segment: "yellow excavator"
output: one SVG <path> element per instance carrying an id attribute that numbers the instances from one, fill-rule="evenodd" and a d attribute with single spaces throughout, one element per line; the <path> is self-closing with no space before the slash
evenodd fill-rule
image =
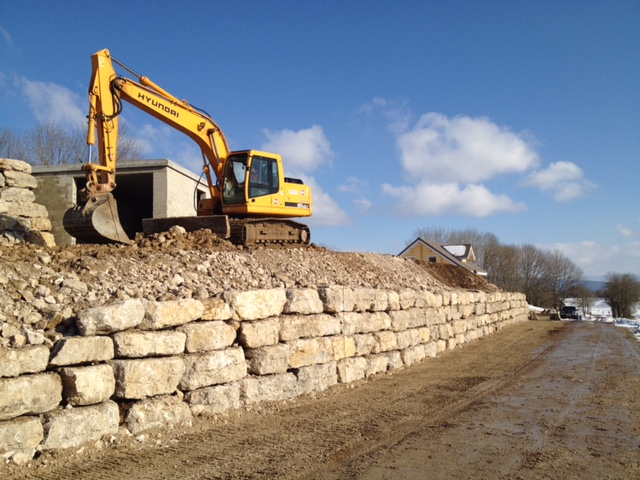
<path id="1" fill-rule="evenodd" d="M 197 216 L 150 219 L 141 220 L 144 234 L 158 233 L 178 224 L 189 231 L 207 227 L 220 236 L 242 245 L 280 243 L 305 245 L 310 243 L 310 231 L 306 225 L 289 219 L 295 217 L 309 217 L 312 213 L 312 193 L 310 187 L 298 179 L 284 177 L 283 161 L 279 155 L 256 150 L 230 151 L 225 135 L 216 123 L 207 113 L 172 95 L 146 77 L 139 75 L 114 58 L 106 48 L 92 55 L 92 75 L 89 89 L 90 107 L 88 118 L 89 161 L 82 168 L 87 178 L 86 186 L 80 192 L 81 204 L 67 211 L 63 219 L 64 229 L 81 243 L 113 243 L 132 244 L 131 240 L 122 227 L 117 204 L 112 192 L 116 188 L 119 118 L 124 100 L 190 137 L 201 149 L 203 160 L 203 172 L 208 185 L 209 197 L 198 201 Z M 97 130 L 99 164 L 91 163 L 91 147 L 95 144 Z M 137 78 L 134 80 L 118 75 L 114 69 L 115 63 Z"/>

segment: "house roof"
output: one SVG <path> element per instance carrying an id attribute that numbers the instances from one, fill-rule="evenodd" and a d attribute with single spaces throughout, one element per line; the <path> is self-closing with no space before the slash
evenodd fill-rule
<path id="1" fill-rule="evenodd" d="M 428 240 L 418 237 L 401 252 L 397 256 L 403 256 L 418 244 L 422 244 L 442 257 L 450 263 L 456 266 L 459 266 L 467 269 L 479 275 L 486 276 L 487 272 L 479 267 L 478 265 L 473 262 L 464 262 L 450 251 L 448 247 L 432 240 Z M 461 245 L 465 247 L 465 254 L 471 251 L 471 245 Z M 457 253 L 461 249 L 454 248 L 453 250 Z M 458 246 L 451 246 L 454 247 L 460 247 Z"/>

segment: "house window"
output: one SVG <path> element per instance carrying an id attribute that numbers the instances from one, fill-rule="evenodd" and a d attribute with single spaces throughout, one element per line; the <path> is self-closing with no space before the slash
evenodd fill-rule
<path id="1" fill-rule="evenodd" d="M 429 256 L 428 258 L 428 262 L 431 263 L 437 263 L 437 257 L 435 256 Z"/>

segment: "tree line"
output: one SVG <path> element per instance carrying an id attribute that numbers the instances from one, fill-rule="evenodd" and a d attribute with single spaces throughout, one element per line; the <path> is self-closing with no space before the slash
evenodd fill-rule
<path id="1" fill-rule="evenodd" d="M 606 278 L 605 287 L 599 292 L 594 293 L 585 286 L 582 270 L 559 250 L 545 250 L 531 244 L 513 245 L 503 245 L 495 234 L 483 233 L 473 229 L 449 230 L 438 227 L 418 228 L 409 243 L 417 237 L 435 241 L 443 245 L 470 244 L 473 248 L 478 266 L 486 271 L 488 281 L 505 290 L 524 293 L 529 304 L 541 307 L 559 309 L 567 298 L 577 298 L 584 312 L 589 311 L 596 295 L 602 296 L 612 309 L 612 314 L 616 317 L 631 318 L 634 305 L 640 302 L 640 281 L 632 274 L 609 273 Z"/>
<path id="2" fill-rule="evenodd" d="M 80 126 L 70 130 L 65 129 L 55 122 L 44 122 L 31 129 L 21 132 L 8 128 L 0 127 L 0 158 L 8 158 L 22 160 L 33 165 L 57 165 L 79 163 L 86 163 L 88 159 L 86 140 L 87 130 Z M 143 150 L 140 142 L 129 136 L 126 123 L 121 121 L 118 138 L 118 161 L 138 160 L 142 158 Z M 97 147 L 92 150 L 92 162 L 99 163 Z"/>

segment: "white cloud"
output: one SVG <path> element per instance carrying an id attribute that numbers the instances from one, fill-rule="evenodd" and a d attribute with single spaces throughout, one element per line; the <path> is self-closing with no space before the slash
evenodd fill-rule
<path id="1" fill-rule="evenodd" d="M 617 229 L 621 236 L 629 238 L 634 237 L 634 231 L 621 225 L 617 225 Z"/>
<path id="2" fill-rule="evenodd" d="M 339 191 L 345 193 L 357 193 L 361 192 L 368 187 L 368 181 L 366 180 L 357 178 L 352 176 L 353 177 L 348 177 L 346 183 L 339 185 L 338 188 Z"/>
<path id="3" fill-rule="evenodd" d="M 585 179 L 582 169 L 572 162 L 561 161 L 550 164 L 547 168 L 534 172 L 523 182 L 523 185 L 538 188 L 543 192 L 552 195 L 556 201 L 566 201 L 581 197 L 587 192 L 597 187 L 596 185 Z"/>
<path id="4" fill-rule="evenodd" d="M 315 125 L 309 128 L 297 131 L 287 130 L 287 129 L 275 132 L 265 129 L 264 132 L 269 141 L 261 147 L 266 151 L 278 152 L 282 157 L 285 167 L 289 171 L 299 171 L 307 173 L 315 170 L 318 166 L 331 163 L 331 159 L 334 155 L 330 147 L 330 143 L 326 137 L 321 126 Z"/>
<path id="5" fill-rule="evenodd" d="M 493 123 L 485 118 L 474 118 L 463 116 L 450 118 L 438 113 L 429 113 L 422 116 L 413 128 L 399 136 L 397 142 L 401 152 L 401 161 L 410 178 L 424 178 L 433 183 L 452 182 L 473 183 L 489 179 L 499 174 L 524 172 L 538 165 L 539 161 L 538 156 L 523 137 Z"/>
<path id="6" fill-rule="evenodd" d="M 13 40 L 10 34 L 4 27 L 0 26 L 0 38 L 11 48 L 14 44 Z"/>
<path id="7" fill-rule="evenodd" d="M 474 217 L 484 217 L 501 212 L 518 212 L 526 209 L 525 204 L 513 202 L 507 195 L 495 195 L 482 185 L 470 184 L 461 189 L 459 185 L 455 183 L 434 184 L 422 181 L 419 185 L 395 187 L 386 183 L 382 187 L 383 192 L 399 201 L 394 208 L 397 213 L 404 216 L 414 216 L 452 214 L 459 214 Z"/>
<path id="8" fill-rule="evenodd" d="M 16 79 L 16 84 L 26 99 L 28 104 L 38 122 L 51 122 L 68 127 L 77 127 L 86 124 L 86 112 L 79 106 L 83 104 L 79 96 L 70 90 L 57 84 L 30 80 L 22 77 Z"/>
<path id="9" fill-rule="evenodd" d="M 360 215 L 365 215 L 369 213 L 373 208 L 373 203 L 366 198 L 356 198 L 353 202 L 356 209 L 356 212 Z"/>
<path id="10" fill-rule="evenodd" d="M 397 134 L 397 145 L 400 151 L 400 159 L 408 185 L 398 187 L 388 184 L 382 185 L 383 192 L 397 200 L 395 210 L 401 214 L 411 216 L 451 214 L 457 214 L 475 217 L 484 217 L 501 212 L 517 212 L 527 209 L 523 203 L 514 201 L 506 195 L 492 192 L 479 182 L 491 179 L 502 174 L 522 173 L 537 166 L 540 162 L 537 154 L 523 134 L 517 134 L 504 127 L 500 127 L 486 118 L 474 118 L 463 116 L 450 118 L 438 113 L 432 112 L 421 116 L 416 125 Z"/>
<path id="11" fill-rule="evenodd" d="M 601 276 L 605 273 L 611 272 L 622 273 L 635 273 L 640 272 L 640 241 L 632 241 L 625 244 L 615 245 L 603 245 L 593 241 L 584 241 L 576 243 L 563 243 L 540 245 L 541 248 L 546 248 L 552 250 L 557 249 L 573 261 L 576 265 L 582 269 L 585 276 L 590 277 Z"/>

